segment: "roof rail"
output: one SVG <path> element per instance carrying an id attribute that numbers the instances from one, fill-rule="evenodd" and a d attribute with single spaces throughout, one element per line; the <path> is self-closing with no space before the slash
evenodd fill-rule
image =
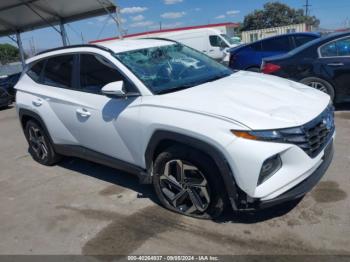
<path id="1" fill-rule="evenodd" d="M 110 49 L 108 48 L 103 46 L 91 44 L 83 44 L 81 45 L 74 45 L 59 47 L 42 51 L 36 54 L 35 56 L 47 53 L 54 51 L 62 50 L 66 49 L 75 48 L 85 47 L 96 48 L 101 50 L 106 51 L 112 54 L 115 53 Z"/>
<path id="2" fill-rule="evenodd" d="M 146 39 L 157 40 L 161 40 L 165 41 L 172 42 L 180 44 L 178 41 L 170 39 L 158 37 L 147 37 L 145 38 L 140 38 L 138 39 L 148 40 Z"/>

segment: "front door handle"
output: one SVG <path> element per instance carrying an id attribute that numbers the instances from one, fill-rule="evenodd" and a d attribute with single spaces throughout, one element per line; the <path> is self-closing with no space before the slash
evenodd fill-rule
<path id="1" fill-rule="evenodd" d="M 76 110 L 76 113 L 82 117 L 88 117 L 92 114 L 86 109 L 84 108 L 80 108 Z"/>
<path id="2" fill-rule="evenodd" d="M 344 63 L 329 63 L 328 66 L 332 66 L 336 67 L 340 66 L 344 66 Z"/>
<path id="3" fill-rule="evenodd" d="M 42 100 L 38 98 L 38 99 L 32 101 L 32 103 L 33 105 L 38 107 L 42 105 L 43 101 Z"/>

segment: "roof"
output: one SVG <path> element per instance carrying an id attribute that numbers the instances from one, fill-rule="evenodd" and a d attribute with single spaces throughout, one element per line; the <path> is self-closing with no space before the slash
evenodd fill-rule
<path id="1" fill-rule="evenodd" d="M 70 22 L 95 16 L 106 14 L 106 10 L 111 12 L 115 12 L 116 6 L 108 0 L 56 0 L 52 1 L 44 0 L 0 0 L 0 36 L 4 36 L 17 33 L 17 31 L 22 32 L 40 28 L 59 24 L 61 22 Z"/>
<path id="2" fill-rule="evenodd" d="M 106 43 L 93 44 L 81 45 L 75 45 L 56 48 L 44 51 L 37 54 L 37 55 L 26 60 L 27 65 L 32 62 L 42 58 L 67 52 L 75 52 L 79 49 L 79 51 L 86 51 L 82 48 L 96 48 L 108 52 L 115 53 L 119 53 L 136 50 L 140 49 L 147 48 L 157 47 L 170 45 L 174 43 L 174 41 L 158 39 L 126 39 L 128 40 L 110 42 Z"/>
<path id="3" fill-rule="evenodd" d="M 125 35 L 124 38 L 129 38 L 134 37 L 143 36 L 151 34 L 164 33 L 180 31 L 198 29 L 210 28 L 226 26 L 235 27 L 239 27 L 240 24 L 238 23 L 218 23 L 216 24 L 209 24 L 196 26 L 184 27 L 168 29 L 157 30 L 144 32 L 140 33 Z M 120 38 L 118 37 L 110 37 L 112 38 L 107 38 L 98 40 L 90 41 L 90 43 L 98 43 L 112 40 L 116 40 Z"/>
<path id="4" fill-rule="evenodd" d="M 123 52 L 149 48 L 163 46 L 170 45 L 174 43 L 173 41 L 169 41 L 157 39 L 126 39 L 122 41 L 116 41 L 103 43 L 99 43 L 96 45 L 102 46 L 111 50 L 115 53 L 119 53 Z"/>

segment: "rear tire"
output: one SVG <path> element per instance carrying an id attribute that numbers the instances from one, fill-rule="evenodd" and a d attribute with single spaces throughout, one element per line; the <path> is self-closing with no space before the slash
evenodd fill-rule
<path id="1" fill-rule="evenodd" d="M 26 123 L 25 130 L 25 136 L 28 142 L 29 146 L 29 152 L 33 159 L 42 165 L 51 166 L 55 164 L 61 160 L 61 156 L 55 152 L 48 136 L 43 128 L 35 121 L 30 120 Z"/>
<path id="2" fill-rule="evenodd" d="M 325 93 L 329 95 L 330 96 L 332 101 L 334 101 L 335 95 L 335 90 L 333 86 L 328 82 L 327 81 L 320 78 L 314 77 L 309 77 L 299 81 L 302 83 L 316 89 Z"/>
<path id="3" fill-rule="evenodd" d="M 189 216 L 204 219 L 213 219 L 219 217 L 222 213 L 224 209 L 226 196 L 223 183 L 218 170 L 213 161 L 206 155 L 198 151 L 191 148 L 180 146 L 173 146 L 165 150 L 156 157 L 153 168 L 154 175 L 153 180 L 153 185 L 156 193 L 162 205 L 172 211 Z"/>

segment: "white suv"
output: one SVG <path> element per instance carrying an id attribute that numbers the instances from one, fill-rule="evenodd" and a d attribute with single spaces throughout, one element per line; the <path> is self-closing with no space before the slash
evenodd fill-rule
<path id="1" fill-rule="evenodd" d="M 242 71 L 235 72 L 194 50 L 175 42 L 160 39 L 122 40 L 110 44 L 74 46 L 50 50 L 28 60 L 26 69 L 17 85 L 17 111 L 29 145 L 29 150 L 34 159 L 43 165 L 54 165 L 62 155 L 79 157 L 123 170 L 137 175 L 142 183 L 152 183 L 161 203 L 169 209 L 187 215 L 204 218 L 211 218 L 219 215 L 227 202 L 234 210 L 259 209 L 301 197 L 318 182 L 327 170 L 333 155 L 333 138 L 335 133 L 333 109 L 328 95 L 298 83 L 271 76 Z"/>

